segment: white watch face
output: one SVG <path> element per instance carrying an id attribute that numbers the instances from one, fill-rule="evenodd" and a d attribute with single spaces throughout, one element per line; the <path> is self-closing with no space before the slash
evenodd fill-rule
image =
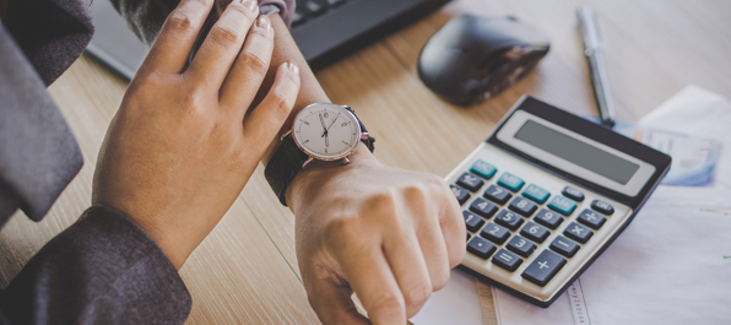
<path id="1" fill-rule="evenodd" d="M 306 107 L 298 114 L 293 123 L 293 137 L 298 146 L 311 156 L 323 160 L 335 160 L 348 156 L 357 146 L 360 140 L 360 127 L 356 118 L 351 112 L 339 105 L 328 103 L 320 103 Z"/>

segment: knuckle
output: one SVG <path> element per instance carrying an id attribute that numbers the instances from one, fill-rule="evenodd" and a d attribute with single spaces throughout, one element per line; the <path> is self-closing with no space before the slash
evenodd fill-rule
<path id="1" fill-rule="evenodd" d="M 196 31 L 195 24 L 194 20 L 186 13 L 181 10 L 175 10 L 167 17 L 167 27 L 172 30 L 176 33 L 191 33 Z"/>
<path id="2" fill-rule="evenodd" d="M 448 284 L 450 276 L 450 270 L 452 266 L 451 267 L 451 264 L 449 268 L 442 268 L 438 271 L 432 276 L 432 290 L 434 291 L 438 291 L 442 289 Z"/>
<path id="3" fill-rule="evenodd" d="M 381 317 L 381 319 L 387 318 L 394 317 L 401 315 L 405 309 L 405 304 L 402 298 L 394 293 L 385 292 L 373 300 L 370 311 L 377 312 Z"/>
<path id="4" fill-rule="evenodd" d="M 418 283 L 413 285 L 405 292 L 406 302 L 410 310 L 411 309 L 415 309 L 421 307 L 428 299 L 431 295 L 433 289 L 431 284 L 427 281 L 422 281 Z"/>
<path id="5" fill-rule="evenodd" d="M 294 104 L 291 100 L 284 95 L 280 93 L 275 93 L 272 98 L 274 109 L 274 113 L 275 111 L 274 117 L 276 121 L 281 121 L 287 118 Z"/>
<path id="6" fill-rule="evenodd" d="M 245 51 L 241 53 L 241 58 L 242 62 L 247 69 L 256 74 L 260 76 L 264 76 L 267 72 L 269 68 L 268 61 L 256 54 L 250 51 Z"/>
<path id="7" fill-rule="evenodd" d="M 240 36 L 240 32 L 234 28 L 228 26 L 222 25 L 224 26 L 215 26 L 210 32 L 209 36 L 212 41 L 217 44 L 224 47 L 229 47 L 233 46 L 237 44 Z"/>
<path id="8" fill-rule="evenodd" d="M 243 2 L 236 1 L 232 1 L 228 7 L 227 9 L 230 10 L 235 13 L 243 15 L 252 21 L 255 17 L 255 13 L 250 10 L 243 5 Z"/>
<path id="9" fill-rule="evenodd" d="M 328 223 L 323 232 L 323 237 L 328 247 L 340 247 L 344 243 L 350 242 L 350 239 L 359 238 L 358 233 L 358 228 L 353 220 L 351 219 L 338 218 Z"/>

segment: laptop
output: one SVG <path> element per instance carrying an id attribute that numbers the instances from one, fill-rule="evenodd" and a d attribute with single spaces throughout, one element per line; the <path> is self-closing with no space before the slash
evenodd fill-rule
<path id="1" fill-rule="evenodd" d="M 293 37 L 312 69 L 319 70 L 381 38 L 411 23 L 443 5 L 450 0 L 296 0 L 297 4 L 291 31 Z M 108 0 L 94 1 L 91 10 L 96 32 L 86 51 L 106 64 L 126 79 L 131 80 L 147 53 L 148 47 L 138 39 L 128 27 L 122 17 L 118 14 Z"/>

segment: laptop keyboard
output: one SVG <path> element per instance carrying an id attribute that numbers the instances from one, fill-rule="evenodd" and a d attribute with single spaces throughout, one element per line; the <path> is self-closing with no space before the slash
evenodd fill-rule
<path id="1" fill-rule="evenodd" d="M 330 9 L 344 4 L 347 0 L 296 0 L 296 8 L 292 23 L 292 27 L 296 27 L 305 23 L 309 20 L 326 13 Z"/>

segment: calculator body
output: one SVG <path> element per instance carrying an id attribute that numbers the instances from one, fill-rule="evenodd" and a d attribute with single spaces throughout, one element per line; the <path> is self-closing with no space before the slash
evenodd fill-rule
<path id="1" fill-rule="evenodd" d="M 546 308 L 577 279 L 628 225 L 669 169 L 671 157 L 567 112 L 524 95 L 499 123 L 493 134 L 454 169 L 446 178 L 461 205 L 467 228 L 467 252 L 460 267 L 478 278 L 537 306 Z"/>

